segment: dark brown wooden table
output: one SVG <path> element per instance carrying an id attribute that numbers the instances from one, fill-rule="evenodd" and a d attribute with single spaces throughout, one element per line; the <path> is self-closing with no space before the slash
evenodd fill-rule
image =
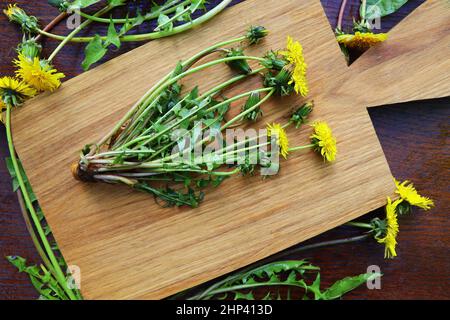
<path id="1" fill-rule="evenodd" d="M 400 179 L 410 179 L 422 193 L 435 199 L 436 207 L 427 213 L 417 210 L 411 215 L 400 218 L 400 228 L 398 252 L 399 256 L 393 260 L 383 260 L 384 249 L 372 239 L 361 242 L 305 251 L 283 257 L 283 259 L 300 259 L 307 258 L 322 269 L 323 286 L 329 285 L 335 281 L 346 276 L 364 273 L 369 265 L 378 265 L 383 273 L 382 290 L 369 290 L 363 286 L 344 297 L 348 299 L 450 299 L 450 226 L 449 211 L 450 149 L 449 145 L 450 113 L 450 98 L 445 98 L 370 109 L 370 114 L 393 174 Z M 12 192 L 10 178 L 3 159 L 8 156 L 4 127 L 0 126 L 0 299 L 36 299 L 37 294 L 25 274 L 19 274 L 3 257 L 9 255 L 20 255 L 35 263 L 40 261 L 27 232 L 19 207 L 16 195 Z M 13 75 L 11 61 L 15 56 L 13 49 L 21 39 L 20 32 L 1 14 L 0 21 L 0 75 Z M 56 67 L 70 78 L 82 72 L 80 65 L 83 55 L 83 45 L 71 44 L 64 49 L 55 61 Z M 15 0 L 21 7 L 40 18 L 44 25 L 59 13 L 43 1 Z M 359 235 L 361 231 L 346 227 L 340 227 L 310 240 L 302 245 L 343 238 Z M 409 1 L 400 11 L 382 20 L 382 31 L 388 31 L 423 1 Z M 321 0 L 333 29 L 336 23 L 341 0 Z M 359 0 L 349 0 L 343 26 L 351 26 L 351 16 L 357 16 Z M 108 58 L 120 55 L 140 44 L 126 44 L 118 51 L 109 54 Z M 44 56 L 55 47 L 55 42 L 46 40 L 44 44 Z M 375 216 L 384 216 L 381 209 L 360 219 L 368 221 Z M 65 26 L 56 27 L 55 32 L 63 34 Z M 9 1 L 0 0 L 0 4 L 3 9 Z"/>

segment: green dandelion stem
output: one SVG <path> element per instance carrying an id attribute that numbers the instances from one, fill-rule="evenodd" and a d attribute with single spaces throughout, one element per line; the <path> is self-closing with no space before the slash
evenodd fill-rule
<path id="1" fill-rule="evenodd" d="M 228 171 L 213 171 L 194 169 L 184 169 L 181 171 L 186 172 L 190 172 L 204 174 L 208 174 L 216 176 L 231 176 L 240 172 L 239 168 L 234 169 L 236 170 Z M 156 169 L 154 172 L 146 174 L 120 174 L 121 176 L 132 177 L 145 177 L 145 175 L 150 176 L 155 176 L 155 172 L 157 172 L 158 172 L 158 176 L 164 173 L 168 173 L 179 172 L 180 170 L 178 169 Z M 159 181 L 165 181 L 164 179 L 159 179 Z M 171 179 L 170 179 L 166 181 L 172 181 Z"/>
<path id="2" fill-rule="evenodd" d="M 77 34 L 83 29 L 93 22 L 91 20 L 87 20 L 82 23 L 76 28 L 67 36 L 61 42 L 52 53 L 49 57 L 48 60 L 49 62 L 53 60 L 53 59 L 57 54 L 67 43 L 73 39 L 76 34 Z M 106 7 L 98 11 L 94 16 L 100 16 L 104 14 L 113 9 L 113 7 L 111 6 L 106 6 Z"/>
<path id="3" fill-rule="evenodd" d="M 163 173 L 180 172 L 180 171 L 187 172 L 195 173 L 212 175 L 217 176 L 221 176 L 225 177 L 234 175 L 240 172 L 239 168 L 234 169 L 236 170 L 228 171 L 210 171 L 206 170 L 190 169 L 184 169 L 180 170 L 174 169 L 163 169 L 155 170 L 155 171 Z"/>
<path id="4" fill-rule="evenodd" d="M 222 126 L 221 131 L 222 131 L 226 129 L 235 123 L 235 122 L 240 120 L 248 114 L 252 112 L 267 101 L 274 93 L 276 89 L 270 88 L 265 88 L 263 89 L 257 90 L 250 92 L 252 93 L 268 91 L 267 95 L 256 104 L 252 107 L 243 112 L 242 112 L 234 118 L 232 119 Z"/>
<path id="5" fill-rule="evenodd" d="M 139 145 L 147 144 L 155 140 L 164 134 L 174 129 L 178 126 L 183 122 L 191 118 L 195 119 L 195 115 L 204 108 L 207 106 L 205 106 L 195 110 L 189 114 L 185 116 L 170 126 L 159 132 L 155 135 L 146 135 L 148 130 L 144 131 L 143 135 L 127 143 L 120 147 L 121 150 L 125 149 L 131 146 L 136 143 L 141 142 Z M 224 105 L 231 103 L 247 96 L 248 96 L 254 92 L 262 92 L 272 90 L 272 88 L 262 88 L 262 89 L 250 91 L 245 93 L 240 94 L 234 97 L 221 102 L 214 106 L 206 110 L 210 112 L 219 108 Z M 174 78 L 174 80 L 182 75 Z M 231 59 L 229 58 L 223 58 L 226 59 Z M 200 66 L 200 71 L 202 66 Z"/>
<path id="6" fill-rule="evenodd" d="M 264 61 L 264 59 L 262 58 L 250 56 L 237 56 L 233 57 L 229 57 L 223 58 L 209 62 L 192 69 L 186 71 L 175 77 L 171 78 L 166 82 L 156 88 L 156 90 L 141 103 L 145 105 L 148 104 L 150 100 L 156 101 L 156 99 L 162 92 L 164 90 L 171 85 L 175 84 L 178 81 L 187 76 L 203 70 L 210 67 L 223 63 L 236 60 L 251 60 Z M 213 107 L 216 109 L 224 104 L 222 103 Z M 136 120 L 139 120 L 145 112 L 139 116 Z"/>
<path id="7" fill-rule="evenodd" d="M 177 143 L 177 141 L 172 141 L 172 142 L 166 145 L 153 155 L 150 158 L 150 160 L 153 159 L 171 147 Z M 194 127 L 189 130 L 181 137 L 179 138 L 181 139 L 185 137 L 197 128 L 200 123 L 194 125 Z M 211 123 L 205 126 L 205 129 L 209 128 L 221 119 L 217 118 L 216 119 L 213 123 Z M 203 143 L 202 141 L 201 143 Z"/>
<path id="8" fill-rule="evenodd" d="M 55 277 L 59 283 L 66 292 L 70 299 L 74 300 L 77 298 L 72 291 L 67 286 L 67 282 L 64 274 L 57 260 L 41 225 L 35 209 L 33 205 L 20 170 L 16 156 L 12 138 L 11 125 L 11 103 L 6 103 L 6 130 L 8 146 L 12 163 L 23 197 L 26 206 L 30 213 L 33 222 L 36 227 L 40 240 L 44 247 L 48 257 L 55 271 Z"/>
<path id="9" fill-rule="evenodd" d="M 369 229 L 373 229 L 373 226 L 372 225 L 367 223 L 353 222 L 349 222 L 344 225 L 351 226 L 361 228 Z"/>
<path id="10" fill-rule="evenodd" d="M 258 135 L 249 139 L 244 140 L 239 142 L 216 151 L 217 152 L 228 152 L 228 151 L 236 148 L 244 144 L 244 145 L 255 140 L 259 139 Z M 168 156 L 159 160 L 154 160 L 157 161 L 164 161 L 162 162 L 170 161 L 180 156 L 180 154 L 173 154 L 175 155 Z M 206 138 L 201 141 L 197 144 L 202 144 L 206 142 L 207 142 L 208 139 Z"/>
<path id="11" fill-rule="evenodd" d="M 214 87 L 200 96 L 197 100 L 203 100 L 208 97 L 216 95 L 224 89 L 248 77 L 259 73 L 266 69 L 267 68 L 263 67 L 258 69 L 251 72 L 252 73 L 237 76 L 218 85 Z M 161 123 L 174 108 L 172 108 L 169 112 L 159 119 L 158 120 L 153 126 Z"/>
<path id="12" fill-rule="evenodd" d="M 188 6 L 185 9 L 178 12 L 168 19 L 168 20 L 161 24 L 159 24 L 155 30 L 158 31 L 160 31 L 162 27 L 163 27 L 170 24 L 177 20 L 177 19 L 190 11 L 191 14 L 195 12 L 197 10 L 201 3 L 199 0 L 195 6 L 193 2 L 194 7 Z M 182 8 L 181 5 L 180 8 Z"/>
<path id="13" fill-rule="evenodd" d="M 362 8 L 361 13 L 361 17 L 364 21 L 366 18 L 366 14 L 367 4 L 367 0 L 362 0 L 361 3 L 361 8 Z"/>
<path id="14" fill-rule="evenodd" d="M 234 150 L 230 152 L 227 152 L 223 154 L 217 154 L 216 157 L 219 157 L 223 158 L 234 155 L 238 153 L 254 150 L 265 146 L 270 145 L 270 142 L 265 142 L 267 143 L 263 143 L 256 145 L 243 148 Z M 235 146 L 233 144 L 232 148 L 233 150 Z M 220 149 L 219 152 L 221 151 Z M 213 161 L 208 161 L 211 162 Z M 206 162 L 208 162 L 207 160 Z"/>
<path id="15" fill-rule="evenodd" d="M 372 235 L 367 233 L 362 235 L 348 238 L 333 240 L 320 242 L 302 246 L 285 251 L 275 255 L 275 256 L 271 257 L 271 259 L 278 259 L 285 256 L 291 256 L 304 251 L 331 246 L 345 244 L 362 241 L 363 240 L 368 239 Z"/>
<path id="16" fill-rule="evenodd" d="M 287 122 L 285 125 L 282 126 L 283 129 L 287 129 L 292 123 L 292 121 Z"/>
<path id="17" fill-rule="evenodd" d="M 114 128 L 97 143 L 97 147 L 102 145 L 122 127 L 125 123 L 127 121 L 144 105 L 144 101 L 149 100 L 155 97 L 154 92 L 157 90 L 173 77 L 173 70 L 163 78 L 144 94 L 115 126 Z M 184 69 L 189 66 L 198 60 L 202 57 L 212 52 L 218 48 L 232 44 L 237 42 L 241 42 L 245 40 L 247 36 L 241 36 L 233 39 L 217 43 L 208 48 L 205 49 L 193 56 L 181 64 Z"/>
<path id="18" fill-rule="evenodd" d="M 40 242 L 32 225 L 27 209 L 21 189 L 17 191 L 19 205 L 23 217 L 25 221 L 25 224 L 33 242 L 44 264 L 53 275 L 57 275 L 49 259 Z"/>
<path id="19" fill-rule="evenodd" d="M 264 62 L 266 59 L 254 56 L 234 56 L 232 57 L 226 57 L 211 61 L 196 67 L 185 71 L 182 73 L 172 78 L 161 86 L 157 88 L 157 90 L 150 96 L 144 100 L 144 104 L 150 100 L 150 101 L 161 93 L 165 89 L 171 85 L 175 84 L 178 81 L 185 77 L 195 73 L 199 72 L 216 65 L 233 61 L 242 60 L 253 60 L 261 62 Z"/>
<path id="20" fill-rule="evenodd" d="M 255 70 L 248 74 L 242 75 L 237 76 L 214 87 L 199 97 L 198 100 L 202 100 L 210 96 L 214 96 L 215 95 L 224 89 L 248 77 L 260 73 L 267 68 L 263 67 Z M 136 125 L 142 117 L 146 115 L 152 105 L 148 106 L 135 120 L 133 125 L 129 127 L 123 132 L 121 134 L 122 137 L 126 135 L 125 133 L 130 132 Z M 158 121 L 145 131 L 141 134 L 145 134 L 150 132 L 153 127 L 161 123 L 168 117 L 175 108 L 170 109 L 165 115 L 158 119 Z M 114 144 L 113 148 L 118 146 L 124 143 L 128 143 L 133 136 L 131 133 L 125 140 L 122 138 L 115 143 Z M 167 149 L 170 146 L 166 146 L 160 150 L 161 152 Z M 182 101 L 184 101 L 189 95 L 188 93 Z M 169 120 L 173 120 L 172 118 Z"/>
<path id="21" fill-rule="evenodd" d="M 302 150 L 310 148 L 314 148 L 315 146 L 315 144 L 309 144 L 309 145 L 294 147 L 289 149 L 288 151 L 291 152 Z"/>
<path id="22" fill-rule="evenodd" d="M 218 93 L 229 86 L 233 85 L 233 84 L 242 80 L 250 76 L 255 75 L 267 69 L 263 67 L 258 69 L 257 69 L 248 74 L 240 75 L 230 79 L 204 93 L 199 99 L 204 99 L 205 97 L 212 96 Z"/>
<path id="23" fill-rule="evenodd" d="M 261 100 L 259 105 L 263 104 L 264 102 L 268 100 L 273 93 L 273 92 L 272 88 L 263 88 L 256 91 L 247 92 L 242 95 L 240 95 L 238 99 L 242 98 L 255 92 L 264 92 L 269 91 L 269 94 L 268 94 Z M 260 137 L 256 136 L 231 146 L 229 146 L 221 150 L 222 151 L 226 151 L 230 149 L 240 145 L 244 143 L 250 142 Z M 238 115 L 235 119 L 230 120 L 228 126 L 224 125 L 221 129 L 221 131 L 225 130 L 226 128 L 230 126 L 236 121 L 245 116 L 245 114 Z M 178 156 L 176 155 L 172 155 L 162 159 L 162 161 L 168 161 Z M 164 148 L 159 151 L 159 152 L 152 156 L 152 158 L 156 155 L 162 152 L 168 148 L 170 146 L 165 146 Z M 206 138 L 199 142 L 199 144 L 201 144 L 206 143 L 208 139 Z M 187 132 L 184 136 L 191 132 L 194 128 L 193 128 Z M 255 108 L 259 106 L 257 105 L 256 104 Z M 215 106 L 216 108 L 219 106 Z M 235 98 L 230 98 L 233 99 Z"/>
<path id="24" fill-rule="evenodd" d="M 172 13 L 176 11 L 177 6 L 184 6 L 192 1 L 190 0 L 186 0 L 178 4 L 179 0 L 175 0 L 165 4 L 158 10 L 144 15 L 144 21 L 146 21 L 158 18 L 161 13 L 166 15 Z M 124 24 L 129 22 L 132 23 L 138 19 L 138 17 L 130 18 L 129 19 L 121 18 L 112 19 L 102 18 L 95 15 L 90 15 L 84 12 L 80 11 L 80 14 L 83 18 L 91 20 L 95 22 L 104 23 L 109 24 L 111 21 L 115 24 Z"/>
<path id="25" fill-rule="evenodd" d="M 184 24 L 173 28 L 173 29 L 165 31 L 160 31 L 134 35 L 125 35 L 119 38 L 123 42 L 129 42 L 146 41 L 158 39 L 170 36 L 184 32 L 193 28 L 209 20 L 222 11 L 233 0 L 225 0 L 205 14 L 189 23 Z M 43 30 L 38 28 L 37 31 L 41 34 L 55 40 L 64 41 L 66 36 L 57 35 Z M 91 40 L 95 37 L 90 36 L 86 37 L 74 37 L 70 39 L 70 42 L 83 43 L 92 41 Z M 103 41 L 107 39 L 106 35 L 99 38 Z"/>
<path id="26" fill-rule="evenodd" d="M 121 151 L 110 151 L 101 153 L 91 156 L 87 157 L 88 160 L 99 158 L 103 158 L 112 156 L 113 157 L 119 156 L 122 155 L 130 155 L 149 154 L 154 153 L 154 150 L 125 150 Z"/>
<path id="27" fill-rule="evenodd" d="M 223 294 L 226 293 L 240 291 L 238 290 L 252 289 L 260 287 L 265 287 L 269 286 L 280 287 L 286 286 L 291 287 L 296 287 L 304 289 L 306 287 L 302 284 L 298 283 L 288 283 L 281 281 L 273 281 L 269 283 L 264 282 L 258 283 L 255 282 L 251 284 L 238 285 L 225 288 L 222 288 L 210 291 L 206 296 L 207 297 L 212 297 L 219 294 Z M 188 298 L 188 300 L 194 300 L 199 299 L 195 297 L 193 298 Z"/>

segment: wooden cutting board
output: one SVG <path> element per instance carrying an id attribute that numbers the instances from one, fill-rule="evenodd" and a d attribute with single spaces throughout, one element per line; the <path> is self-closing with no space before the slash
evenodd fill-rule
<path id="1" fill-rule="evenodd" d="M 66 82 L 56 93 L 40 95 L 13 113 L 14 142 L 29 178 L 60 247 L 68 263 L 81 268 L 81 291 L 86 299 L 117 299 L 162 298 L 237 269 L 289 247 L 384 205 L 387 195 L 392 195 L 394 188 L 391 174 L 367 112 L 367 107 L 409 100 L 449 96 L 449 46 L 450 40 L 448 3 L 431 1 L 424 4 L 393 30 L 389 41 L 368 52 L 351 67 L 347 67 L 319 1 L 275 0 L 267 1 L 249 0 L 230 9 L 199 29 L 171 38 L 149 43 Z M 309 67 L 310 97 L 317 103 L 313 118 L 328 120 L 338 139 L 339 157 L 334 165 L 326 165 L 312 152 L 299 153 L 282 162 L 282 171 L 278 176 L 262 181 L 260 177 L 230 179 L 217 189 L 208 192 L 205 202 L 197 209 L 162 209 L 149 196 L 120 186 L 79 183 L 70 174 L 70 164 L 77 160 L 79 151 L 86 143 L 96 141 L 111 128 L 114 124 L 145 91 L 180 60 L 217 41 L 238 36 L 251 24 L 261 24 L 271 30 L 271 36 L 252 53 L 283 47 L 288 34 L 302 42 Z M 275 99 L 264 107 L 266 121 L 282 121 L 293 103 L 299 103 L 302 99 Z M 306 128 L 301 131 L 288 130 L 292 145 L 305 144 L 311 129 Z M 209 86 L 224 79 L 225 73 L 208 72 L 203 74 L 200 82 Z"/>

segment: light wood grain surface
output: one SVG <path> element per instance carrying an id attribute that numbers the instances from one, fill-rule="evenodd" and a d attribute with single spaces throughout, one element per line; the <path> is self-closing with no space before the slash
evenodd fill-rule
<path id="1" fill-rule="evenodd" d="M 145 45 L 67 82 L 56 94 L 40 96 L 15 112 L 13 122 L 16 147 L 67 263 L 81 267 L 82 293 L 87 299 L 104 298 L 120 299 L 161 298 L 231 271 L 293 245 L 381 206 L 394 188 L 389 170 L 365 107 L 390 102 L 411 100 L 410 86 L 416 88 L 422 83 L 420 96 L 417 92 L 412 98 L 448 95 L 448 86 L 431 86 L 428 80 L 448 69 L 448 60 L 441 63 L 438 68 L 423 69 L 410 67 L 411 74 L 402 73 L 398 63 L 408 64 L 430 60 L 421 46 L 411 42 L 405 34 L 423 14 L 441 17 L 442 4 L 427 3 L 425 8 L 419 8 L 406 22 L 411 26 L 398 26 L 386 45 L 368 53 L 351 74 L 347 67 L 318 1 L 263 1 L 251 0 L 230 9 L 200 30 Z M 250 24 L 263 24 L 273 32 L 265 44 L 253 50 L 257 53 L 282 47 L 288 34 L 302 42 L 309 67 L 311 94 L 317 105 L 313 118 L 327 120 L 333 128 L 338 139 L 339 159 L 334 165 L 326 165 L 313 152 L 300 153 L 283 162 L 280 175 L 264 181 L 259 177 L 229 179 L 219 188 L 208 193 L 205 202 L 197 209 L 162 209 L 147 195 L 132 191 L 124 187 L 79 183 L 71 178 L 70 167 L 84 144 L 95 141 L 110 128 L 143 93 L 178 61 L 221 39 L 237 36 Z M 264 107 L 265 121 L 282 120 L 296 100 L 290 99 L 275 99 Z M 381 76 L 393 67 L 400 71 L 387 77 L 377 90 L 371 90 L 358 75 L 360 71 Z M 435 40 L 430 45 L 445 48 L 441 19 L 428 30 L 427 36 Z M 310 131 L 288 131 L 292 145 L 305 143 Z M 202 75 L 201 83 L 211 85 L 223 80 L 226 74 L 209 72 Z M 391 55 L 388 63 L 379 66 L 382 55 Z M 393 53 L 388 46 L 394 38 L 398 49 Z M 253 84 L 244 84 L 240 91 Z"/>
<path id="2" fill-rule="evenodd" d="M 371 49 L 353 64 L 349 67 L 349 71 L 345 76 L 344 85 L 340 86 L 338 93 L 354 90 L 356 84 L 359 92 L 366 93 L 359 96 L 366 101 L 360 107 L 367 107 L 450 96 L 450 1 L 431 0 L 424 3 L 414 12 L 408 16 L 390 32 L 388 41 Z"/>

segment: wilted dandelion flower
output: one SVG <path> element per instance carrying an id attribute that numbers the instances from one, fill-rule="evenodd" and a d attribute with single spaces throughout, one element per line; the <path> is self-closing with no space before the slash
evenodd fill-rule
<path id="1" fill-rule="evenodd" d="M 10 21 L 19 24 L 22 28 L 23 31 L 30 33 L 34 33 L 38 31 L 38 22 L 37 18 L 33 16 L 29 16 L 24 10 L 17 6 L 17 4 L 12 5 L 10 4 L 7 8 L 3 10 L 4 14 L 7 16 Z"/>

